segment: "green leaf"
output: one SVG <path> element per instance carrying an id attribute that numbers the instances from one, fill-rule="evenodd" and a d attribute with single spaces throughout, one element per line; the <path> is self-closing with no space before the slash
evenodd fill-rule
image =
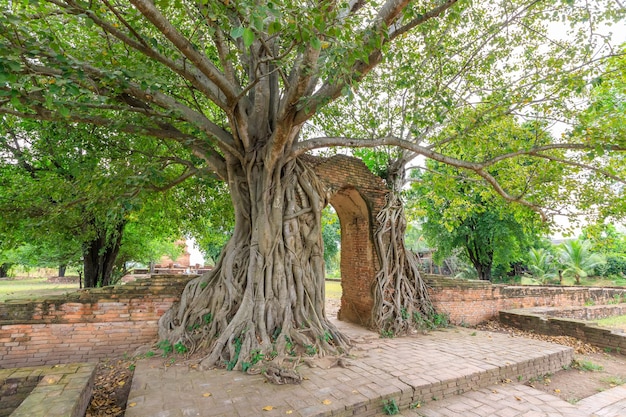
<path id="1" fill-rule="evenodd" d="M 230 31 L 230 35 L 233 39 L 237 39 L 241 37 L 244 33 L 244 28 L 242 27 L 235 27 Z"/>
<path id="2" fill-rule="evenodd" d="M 317 50 L 320 50 L 322 45 L 320 39 L 316 37 L 313 37 L 310 42 L 311 46 L 312 47 Z"/>
<path id="3" fill-rule="evenodd" d="M 246 48 L 251 46 L 254 41 L 255 37 L 254 32 L 250 29 L 249 28 L 245 28 L 243 32 L 243 37 L 244 45 Z"/>

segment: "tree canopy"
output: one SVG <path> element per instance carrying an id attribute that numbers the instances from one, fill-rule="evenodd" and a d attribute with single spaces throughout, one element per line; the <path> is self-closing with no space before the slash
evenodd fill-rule
<path id="1" fill-rule="evenodd" d="M 234 231 L 213 271 L 188 285 L 178 307 L 166 314 L 159 325 L 161 338 L 208 352 L 203 365 L 227 364 L 239 370 L 259 351 L 267 355 L 311 352 L 342 353 L 350 344 L 324 314 L 321 212 L 328 196 L 314 171 L 298 156 L 328 146 L 370 147 L 387 146 L 388 166 L 382 169 L 392 189 L 398 190 L 406 163 L 419 155 L 464 170 L 488 183 L 504 199 L 547 212 L 540 193 L 518 181 L 493 174 L 510 159 L 534 158 L 558 163 L 569 170 L 570 192 L 583 171 L 605 178 L 609 168 L 598 169 L 582 156 L 601 146 L 609 167 L 615 164 L 614 154 L 624 149 L 623 139 L 590 143 L 573 134 L 551 141 L 515 141 L 499 150 L 488 138 L 477 143 L 484 152 L 461 156 L 455 143 L 466 141 L 467 134 L 508 114 L 535 120 L 573 120 L 576 100 L 586 94 L 589 81 L 604 71 L 606 58 L 619 53 L 601 27 L 619 20 L 624 13 L 621 3 L 523 0 L 492 3 L 445 1 L 328 1 L 305 3 L 298 1 L 167 1 L 133 0 L 126 2 L 67 0 L 21 0 L 4 4 L 0 18 L 0 114 L 8 116 L 93 126 L 104 130 L 104 143 L 132 144 L 129 134 L 168 148 L 180 167 L 177 179 L 207 172 L 227 182 L 233 207 Z M 414 315 L 433 313 L 411 254 L 404 249 L 402 202 L 391 197 L 374 238 L 383 268 L 377 278 L 372 326 L 395 332 L 412 329 Z M 550 34 L 554 24 L 566 30 L 565 37 Z M 365 123 L 346 123 L 348 115 Z"/>

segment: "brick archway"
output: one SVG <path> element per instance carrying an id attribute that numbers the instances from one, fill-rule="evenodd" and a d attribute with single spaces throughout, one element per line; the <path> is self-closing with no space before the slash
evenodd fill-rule
<path id="1" fill-rule="evenodd" d="M 371 312 L 373 304 L 372 285 L 380 265 L 374 244 L 374 230 L 376 226 L 376 217 L 385 204 L 388 191 L 383 180 L 371 173 L 360 159 L 344 155 L 336 155 L 329 158 L 306 156 L 305 160 L 315 171 L 326 187 L 330 203 L 338 215 L 341 227 L 341 274 L 342 296 L 338 319 L 369 326 L 371 321 Z"/>

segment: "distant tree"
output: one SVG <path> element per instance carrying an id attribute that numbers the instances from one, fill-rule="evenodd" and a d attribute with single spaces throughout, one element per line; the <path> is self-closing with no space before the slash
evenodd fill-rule
<path id="1" fill-rule="evenodd" d="M 559 258 L 564 268 L 562 274 L 567 277 L 568 276 L 574 277 L 577 285 L 580 285 L 580 278 L 584 278 L 593 273 L 595 268 L 606 263 L 606 259 L 602 254 L 591 252 L 591 242 L 587 240 L 578 239 L 567 241 L 561 244 L 558 250 Z"/>
<path id="2" fill-rule="evenodd" d="M 552 281 L 557 275 L 555 260 L 555 257 L 547 250 L 543 248 L 531 248 L 528 253 L 526 264 L 534 280 L 541 284 L 546 284 Z"/>
<path id="3" fill-rule="evenodd" d="M 322 211 L 321 223 L 322 221 L 322 235 L 324 246 L 324 258 L 327 272 L 337 268 L 336 262 L 336 258 L 340 250 L 341 237 L 340 224 L 337 215 L 330 205 Z"/>
<path id="4" fill-rule="evenodd" d="M 501 198 L 477 176 L 441 163 L 428 161 L 421 173 L 414 175 L 411 193 L 407 193 L 408 203 L 417 216 L 421 216 L 424 234 L 429 245 L 437 249 L 434 255 L 435 261 L 440 262 L 460 247 L 460 255 L 476 269 L 478 278 L 484 280 L 491 280 L 493 267 L 502 265 L 506 271 L 512 263 L 522 260 L 529 248 L 545 229 L 538 214 L 527 207 L 509 204 Z M 541 124 L 519 124 L 511 117 L 485 126 L 468 135 L 463 143 L 449 146 L 448 152 L 466 158 L 489 157 L 489 151 L 477 145 L 487 135 L 493 145 L 507 146 L 511 143 L 539 143 L 549 141 L 551 137 Z M 511 189 L 532 188 L 534 193 L 541 193 L 541 198 L 547 200 L 556 192 L 555 185 L 560 174 L 559 168 L 550 166 L 549 162 L 533 161 L 526 158 L 521 158 L 507 161 L 491 171 L 492 175 Z"/>

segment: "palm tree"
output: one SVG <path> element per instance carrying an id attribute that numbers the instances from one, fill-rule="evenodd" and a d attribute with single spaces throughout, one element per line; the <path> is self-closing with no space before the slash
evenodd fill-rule
<path id="1" fill-rule="evenodd" d="M 554 257 L 550 252 L 542 248 L 537 249 L 535 248 L 531 248 L 528 254 L 528 258 L 527 265 L 534 279 L 541 284 L 546 284 L 556 277 L 556 271 Z"/>
<path id="2" fill-rule="evenodd" d="M 559 258 L 564 267 L 563 276 L 573 276 L 579 286 L 581 277 L 587 277 L 589 273 L 593 271 L 595 267 L 605 264 L 606 260 L 604 256 L 598 253 L 591 252 L 591 242 L 587 240 L 582 240 L 578 239 L 565 242 L 559 246 Z"/>

